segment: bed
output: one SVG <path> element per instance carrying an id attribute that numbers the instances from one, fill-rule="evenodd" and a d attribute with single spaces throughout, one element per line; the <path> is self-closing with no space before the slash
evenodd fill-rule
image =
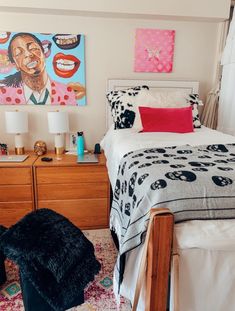
<path id="1" fill-rule="evenodd" d="M 148 228 L 150 234 L 148 244 L 144 243 L 125 253 L 125 267 L 122 281 L 120 286 L 120 258 L 118 258 L 114 274 L 114 288 L 116 295 L 120 294 L 128 298 L 133 303 L 136 285 L 139 274 L 144 247 L 147 247 L 147 269 L 145 275 L 145 282 L 141 278 L 143 285 L 138 305 L 137 310 L 151 310 L 162 311 L 167 309 L 169 278 L 169 273 L 172 260 L 172 250 L 173 228 L 178 245 L 177 249 L 179 265 L 172 269 L 170 287 L 170 301 L 168 305 L 170 310 L 191 311 L 197 311 L 202 310 L 207 311 L 234 310 L 235 298 L 231 294 L 235 284 L 235 278 L 231 277 L 235 270 L 235 242 L 235 224 L 233 212 L 221 217 L 217 214 L 217 218 L 209 221 L 201 220 L 189 220 L 189 217 L 174 225 L 173 216 L 166 203 L 161 205 L 164 207 L 163 214 L 155 216 L 152 223 Z M 225 144 L 234 145 L 235 138 L 204 127 L 196 128 L 194 132 L 185 134 L 171 133 L 139 133 L 135 127 L 118 130 L 114 130 L 109 110 L 107 110 L 107 125 L 109 129 L 101 143 L 107 159 L 107 166 L 111 185 L 115 196 L 116 181 L 120 164 L 125 154 L 142 149 L 155 147 L 159 149 L 175 147 L 179 148 L 182 155 L 182 145 L 185 153 L 185 146 L 197 148 L 197 146 L 212 145 L 221 146 Z M 155 81 L 123 80 L 109 80 L 108 90 L 119 90 L 141 85 L 149 85 L 152 91 L 171 92 L 190 93 L 198 93 L 198 83 L 190 81 Z M 179 267 L 179 277 L 177 284 L 174 279 Z M 111 226 L 115 229 L 115 217 L 111 221 Z M 233 160 L 229 163 L 232 171 L 234 164 Z M 220 157 L 221 166 L 224 160 Z M 147 228 L 148 218 L 145 223 Z"/>

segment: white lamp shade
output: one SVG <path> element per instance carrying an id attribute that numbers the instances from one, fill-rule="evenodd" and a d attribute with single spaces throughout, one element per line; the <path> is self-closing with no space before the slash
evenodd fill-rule
<path id="1" fill-rule="evenodd" d="M 16 134 L 27 133 L 28 131 L 28 114 L 27 112 L 19 111 L 6 111 L 5 113 L 6 131 L 7 133 Z"/>
<path id="2" fill-rule="evenodd" d="M 53 112 L 48 112 L 48 122 L 49 132 L 53 134 L 64 133 L 70 132 L 69 131 L 69 123 L 68 116 L 67 112 L 55 111 Z"/>

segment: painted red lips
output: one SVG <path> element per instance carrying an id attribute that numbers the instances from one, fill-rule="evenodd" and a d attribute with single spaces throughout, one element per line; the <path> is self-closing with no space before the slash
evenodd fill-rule
<path id="1" fill-rule="evenodd" d="M 11 32 L 0 32 L 0 44 L 3 44 L 7 42 L 10 36 Z"/>
<path id="2" fill-rule="evenodd" d="M 66 55 L 62 53 L 58 53 L 54 56 L 53 61 L 53 67 L 56 74 L 60 77 L 65 78 L 69 78 L 73 76 L 74 74 L 78 69 L 80 65 L 80 60 L 73 55 Z"/>

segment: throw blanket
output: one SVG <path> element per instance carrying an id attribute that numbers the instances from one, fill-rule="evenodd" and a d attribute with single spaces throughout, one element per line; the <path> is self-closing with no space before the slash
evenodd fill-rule
<path id="1" fill-rule="evenodd" d="M 123 158 L 120 164 L 112 204 L 110 226 L 117 234 L 119 241 L 119 255 L 125 254 L 128 251 L 138 246 L 142 241 L 143 233 L 145 233 L 147 228 L 149 216 L 149 212 L 152 207 L 168 207 L 174 214 L 175 218 L 175 222 L 198 219 L 224 219 L 235 218 L 235 144 L 221 145 L 194 146 L 187 146 L 143 149 L 126 154 Z M 117 269 L 123 270 L 121 264 Z"/>
<path id="2" fill-rule="evenodd" d="M 19 265 L 22 275 L 28 279 L 39 293 L 50 305 L 54 310 L 61 311 L 72 307 L 77 298 L 77 294 L 84 290 L 85 286 L 94 279 L 94 275 L 100 270 L 100 264 L 95 258 L 93 245 L 84 235 L 78 227 L 74 226 L 67 218 L 48 209 L 41 209 L 30 213 L 2 234 L 0 241 L 0 247 L 5 255 Z"/>

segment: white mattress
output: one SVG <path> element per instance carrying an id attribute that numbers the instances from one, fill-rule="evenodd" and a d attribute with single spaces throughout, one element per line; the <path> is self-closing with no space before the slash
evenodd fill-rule
<path id="1" fill-rule="evenodd" d="M 179 247 L 180 257 L 180 311 L 233 311 L 235 308 L 235 295 L 230 295 L 230 291 L 234 290 L 235 286 L 235 220 L 196 221 L 198 220 L 181 223 L 176 225 L 175 229 Z M 153 147 L 188 144 L 193 146 L 207 144 L 218 144 L 235 143 L 235 137 L 221 133 L 217 131 L 203 127 L 200 129 L 196 129 L 195 132 L 186 134 L 166 133 L 138 133 L 132 129 L 124 129 L 115 131 L 110 129 L 100 144 L 104 150 L 107 160 L 108 173 L 112 187 L 114 188 L 118 169 L 119 163 L 124 154 L 132 150 L 136 150 L 147 147 Z M 121 288 L 121 294 L 132 301 L 134 296 L 134 291 L 138 270 L 142 248 L 140 247 L 128 253 L 124 279 Z M 138 309 L 140 311 L 144 310 L 144 304 L 142 299 Z M 114 288 L 116 288 L 117 277 L 114 274 Z M 232 270 L 234 277 L 230 278 Z"/>

